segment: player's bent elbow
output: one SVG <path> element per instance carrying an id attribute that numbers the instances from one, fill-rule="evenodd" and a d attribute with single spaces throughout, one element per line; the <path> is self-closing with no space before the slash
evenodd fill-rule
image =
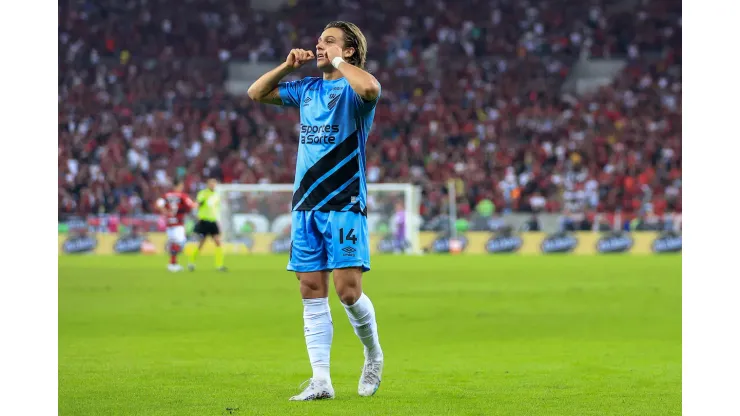
<path id="1" fill-rule="evenodd" d="M 248 97 L 254 101 L 262 103 L 269 100 L 270 92 L 264 93 L 262 92 L 260 87 L 258 86 L 258 82 L 255 82 L 248 88 L 247 93 Z"/>
<path id="2" fill-rule="evenodd" d="M 247 96 L 254 101 L 260 102 L 261 97 L 257 89 L 253 83 L 248 89 L 247 92 Z"/>
<path id="3" fill-rule="evenodd" d="M 247 94 L 251 100 L 261 103 L 266 104 L 282 105 L 282 101 L 276 87 L 273 90 L 266 93 L 261 92 L 254 84 L 248 89 Z"/>
<path id="4" fill-rule="evenodd" d="M 378 96 L 380 92 L 380 88 L 377 81 L 373 80 L 373 81 L 363 88 L 360 95 L 365 101 L 374 101 Z"/>

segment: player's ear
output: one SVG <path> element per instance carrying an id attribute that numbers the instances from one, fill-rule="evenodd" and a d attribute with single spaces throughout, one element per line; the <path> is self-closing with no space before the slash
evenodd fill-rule
<path id="1" fill-rule="evenodd" d="M 349 58 L 354 55 L 355 51 L 355 49 L 351 47 L 349 48 L 344 49 L 343 54 L 345 59 L 348 58 Z"/>

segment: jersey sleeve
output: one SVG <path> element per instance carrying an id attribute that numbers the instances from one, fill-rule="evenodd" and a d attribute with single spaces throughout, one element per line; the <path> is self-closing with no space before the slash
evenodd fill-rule
<path id="1" fill-rule="evenodd" d="M 202 205 L 205 201 L 205 194 L 203 191 L 199 191 L 196 197 L 196 201 L 195 202 Z"/>
<path id="2" fill-rule="evenodd" d="M 189 196 L 185 196 L 183 201 L 187 209 L 191 210 L 195 207 L 195 203 L 194 202 Z"/>
<path id="3" fill-rule="evenodd" d="M 381 96 L 382 88 L 378 82 L 379 89 L 378 96 L 374 100 L 368 101 L 364 100 L 361 96 L 352 90 L 351 90 L 354 97 L 355 105 L 358 111 L 363 115 L 369 112 L 374 109 L 377 103 Z"/>
<path id="4" fill-rule="evenodd" d="M 279 94 L 284 106 L 293 107 L 298 107 L 300 103 L 303 92 L 304 80 L 295 80 L 297 81 L 282 82 L 278 84 L 278 90 Z"/>

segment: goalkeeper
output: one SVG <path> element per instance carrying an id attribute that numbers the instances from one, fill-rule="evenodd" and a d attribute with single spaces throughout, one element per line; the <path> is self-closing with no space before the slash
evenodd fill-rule
<path id="1" fill-rule="evenodd" d="M 199 238 L 197 247 L 190 252 L 188 268 L 192 272 L 195 268 L 195 260 L 204 245 L 207 238 L 209 237 L 215 242 L 215 267 L 220 271 L 226 271 L 224 264 L 224 255 L 220 235 L 220 230 L 217 221 L 217 215 L 220 203 L 219 198 L 214 189 L 218 183 L 216 179 L 209 179 L 206 188 L 202 190 L 197 194 L 196 201 L 198 205 L 197 212 L 198 221 L 195 226 L 193 231 Z"/>

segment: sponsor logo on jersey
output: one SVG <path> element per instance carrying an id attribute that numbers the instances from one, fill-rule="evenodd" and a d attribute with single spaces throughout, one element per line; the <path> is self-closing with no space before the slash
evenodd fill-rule
<path id="1" fill-rule="evenodd" d="M 491 237 L 487 242 L 485 248 L 488 253 L 512 253 L 516 252 L 521 248 L 523 241 L 521 237 L 517 235 L 513 235 L 510 233 L 498 233 Z"/>
<path id="2" fill-rule="evenodd" d="M 97 241 L 94 237 L 84 236 L 75 236 L 67 239 L 63 244 L 63 250 L 65 253 L 72 254 L 88 253 L 94 251 L 97 245 Z"/>
<path id="3" fill-rule="evenodd" d="M 564 233 L 558 233 L 547 236 L 541 244 L 541 251 L 544 253 L 568 253 L 574 250 L 578 244 L 577 238 L 571 235 Z"/>
<path id="4" fill-rule="evenodd" d="M 651 246 L 653 252 L 658 253 L 676 253 L 682 251 L 682 235 L 672 232 L 667 232 L 662 234 L 654 240 Z"/>
<path id="5" fill-rule="evenodd" d="M 341 96 L 342 95 L 336 95 L 335 97 L 331 98 L 327 105 L 328 109 L 331 110 L 335 107 L 339 100 Z"/>
<path id="6" fill-rule="evenodd" d="M 340 132 L 338 124 L 328 125 L 306 125 L 302 124 L 300 131 L 300 144 L 336 144 L 336 134 Z"/>
<path id="7" fill-rule="evenodd" d="M 609 233 L 599 239 L 596 244 L 596 250 L 600 253 L 622 253 L 629 252 L 632 247 L 634 242 L 631 236 L 627 233 Z"/>

